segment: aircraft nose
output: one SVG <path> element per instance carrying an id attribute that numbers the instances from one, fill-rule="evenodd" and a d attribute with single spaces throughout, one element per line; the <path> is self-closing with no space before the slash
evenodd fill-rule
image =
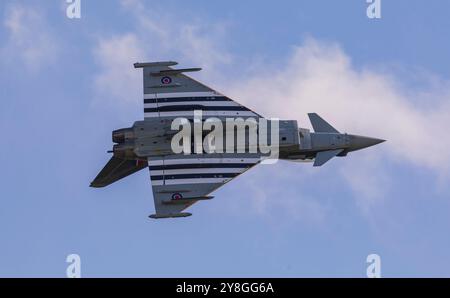
<path id="1" fill-rule="evenodd" d="M 349 150 L 350 151 L 360 150 L 361 149 L 376 145 L 385 141 L 386 140 L 362 136 L 354 135 L 350 135 Z"/>

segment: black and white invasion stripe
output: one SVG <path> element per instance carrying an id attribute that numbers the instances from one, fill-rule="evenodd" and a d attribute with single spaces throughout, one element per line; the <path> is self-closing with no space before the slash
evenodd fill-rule
<path id="1" fill-rule="evenodd" d="M 144 114 L 145 118 L 164 117 L 193 117 L 194 110 L 201 110 L 204 117 L 259 117 L 259 115 L 249 109 L 226 97 L 215 92 L 211 91 L 212 92 L 187 92 L 165 93 L 160 93 L 144 94 Z"/>
<path id="2" fill-rule="evenodd" d="M 149 159 L 149 168 L 151 176 L 152 185 L 167 185 L 190 184 L 221 183 L 225 183 L 244 172 L 259 162 L 260 158 L 186 158 L 180 157 L 180 159 L 163 159 L 155 160 Z"/>

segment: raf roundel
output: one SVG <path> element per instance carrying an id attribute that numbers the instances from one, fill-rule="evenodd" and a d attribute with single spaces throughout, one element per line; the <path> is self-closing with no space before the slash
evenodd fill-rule
<path id="1" fill-rule="evenodd" d="M 175 200 L 180 200 L 184 197 L 179 193 L 175 193 L 172 195 L 172 199 Z"/>
<path id="2" fill-rule="evenodd" d="M 166 77 L 161 78 L 161 83 L 165 85 L 172 83 L 172 79 L 170 77 L 164 76 Z"/>

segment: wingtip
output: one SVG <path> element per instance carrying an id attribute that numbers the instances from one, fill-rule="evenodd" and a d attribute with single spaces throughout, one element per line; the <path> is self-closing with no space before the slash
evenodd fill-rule
<path id="1" fill-rule="evenodd" d="M 99 184 L 92 182 L 91 182 L 89 186 L 89 187 L 94 188 L 101 188 L 105 186 L 106 185 Z"/>
<path id="2" fill-rule="evenodd" d="M 192 216 L 192 213 L 186 212 L 181 212 L 183 213 L 178 213 L 160 214 L 156 213 L 156 214 L 149 215 L 149 218 L 156 219 L 168 218 L 172 218 L 187 217 Z"/>
<path id="3" fill-rule="evenodd" d="M 142 62 L 144 63 L 137 62 L 133 64 L 134 68 L 154 67 L 167 66 L 174 66 L 178 64 L 178 62 L 174 61 L 160 61 L 156 62 Z"/>

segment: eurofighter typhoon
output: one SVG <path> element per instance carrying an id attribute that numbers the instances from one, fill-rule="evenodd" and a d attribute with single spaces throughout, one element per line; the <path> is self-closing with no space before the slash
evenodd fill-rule
<path id="1" fill-rule="evenodd" d="M 213 199 L 211 193 L 259 163 L 267 163 L 279 159 L 304 162 L 311 161 L 315 167 L 321 166 L 334 157 L 346 156 L 350 152 L 376 145 L 384 141 L 376 138 L 341 133 L 315 113 L 308 114 L 314 133 L 305 128 L 299 128 L 296 120 L 267 119 L 235 101 L 186 75 L 186 73 L 202 70 L 197 68 L 173 69 L 177 62 L 154 62 L 150 63 L 135 63 L 134 67 L 143 69 L 144 121 L 136 121 L 132 127 L 112 131 L 112 140 L 115 144 L 111 152 L 113 156 L 89 186 L 98 188 L 104 187 L 145 168 L 149 169 L 155 208 L 155 214 L 149 216 L 156 219 L 163 218 L 185 217 L 192 215 L 184 210 L 198 201 Z"/>

